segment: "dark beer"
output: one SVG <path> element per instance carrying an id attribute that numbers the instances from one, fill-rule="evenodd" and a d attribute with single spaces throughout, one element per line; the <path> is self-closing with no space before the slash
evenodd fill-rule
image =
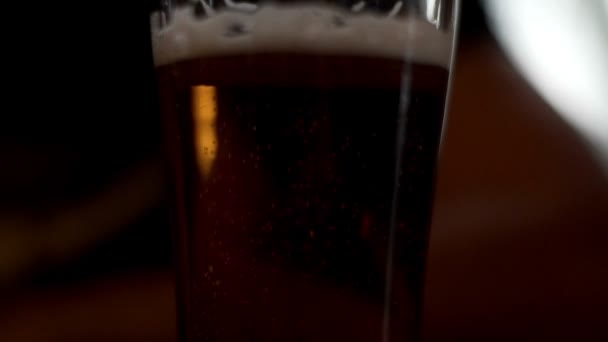
<path id="1" fill-rule="evenodd" d="M 238 54 L 208 55 L 167 62 L 157 68 L 168 150 L 174 178 L 178 227 L 180 332 L 184 341 L 383 341 L 408 341 L 417 339 L 435 167 L 443 116 L 448 74 L 446 67 L 417 61 L 412 64 L 391 56 L 267 50 Z"/>

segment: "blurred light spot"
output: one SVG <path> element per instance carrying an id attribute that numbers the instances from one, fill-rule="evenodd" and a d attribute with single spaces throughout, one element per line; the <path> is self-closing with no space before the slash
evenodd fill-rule
<path id="1" fill-rule="evenodd" d="M 490 25 L 507 52 L 530 82 L 549 103 L 596 147 L 600 158 L 608 164 L 608 0 L 598 1 L 563 0 L 486 0 L 485 5 L 491 20 Z"/>
<path id="2" fill-rule="evenodd" d="M 204 177 L 208 177 L 211 172 L 217 153 L 218 144 L 217 133 L 215 124 L 217 115 L 216 89 L 212 86 L 201 85 L 192 88 L 192 96 L 193 102 L 192 106 L 194 122 L 196 150 L 199 167 Z"/>

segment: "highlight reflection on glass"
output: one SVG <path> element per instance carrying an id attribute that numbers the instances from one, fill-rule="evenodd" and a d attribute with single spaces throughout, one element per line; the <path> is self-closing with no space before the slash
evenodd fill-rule
<path id="1" fill-rule="evenodd" d="M 194 122 L 194 131 L 195 135 L 197 159 L 200 170 L 205 178 L 210 174 L 217 155 L 217 150 L 218 146 L 217 135 L 215 124 L 217 115 L 216 90 L 213 86 L 200 85 L 192 88 L 192 96 L 193 102 L 192 106 Z"/>

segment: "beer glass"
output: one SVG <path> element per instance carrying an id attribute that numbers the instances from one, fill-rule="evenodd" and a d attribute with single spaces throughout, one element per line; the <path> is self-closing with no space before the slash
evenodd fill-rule
<path id="1" fill-rule="evenodd" d="M 150 15 L 152 45 L 174 198 L 179 340 L 183 341 L 416 341 L 419 336 L 425 261 L 429 232 L 435 170 L 444 118 L 459 5 L 458 1 L 245 1 L 227 0 L 164 1 L 160 1 Z"/>

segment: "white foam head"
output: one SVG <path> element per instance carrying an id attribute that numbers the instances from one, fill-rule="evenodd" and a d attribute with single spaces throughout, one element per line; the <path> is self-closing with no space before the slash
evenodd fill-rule
<path id="1" fill-rule="evenodd" d="M 452 45 L 452 34 L 437 30 L 432 24 L 422 20 L 368 13 L 353 13 L 332 7 L 317 5 L 304 5 L 290 6 L 266 5 L 252 12 L 225 10 L 204 18 L 195 18 L 192 9 L 184 8 L 175 9 L 170 25 L 161 29 L 153 29 L 152 40 L 155 64 L 162 65 L 205 56 L 229 55 L 258 52 L 294 52 L 338 55 L 369 56 L 402 59 L 407 58 L 415 62 L 446 67 L 449 65 Z"/>

